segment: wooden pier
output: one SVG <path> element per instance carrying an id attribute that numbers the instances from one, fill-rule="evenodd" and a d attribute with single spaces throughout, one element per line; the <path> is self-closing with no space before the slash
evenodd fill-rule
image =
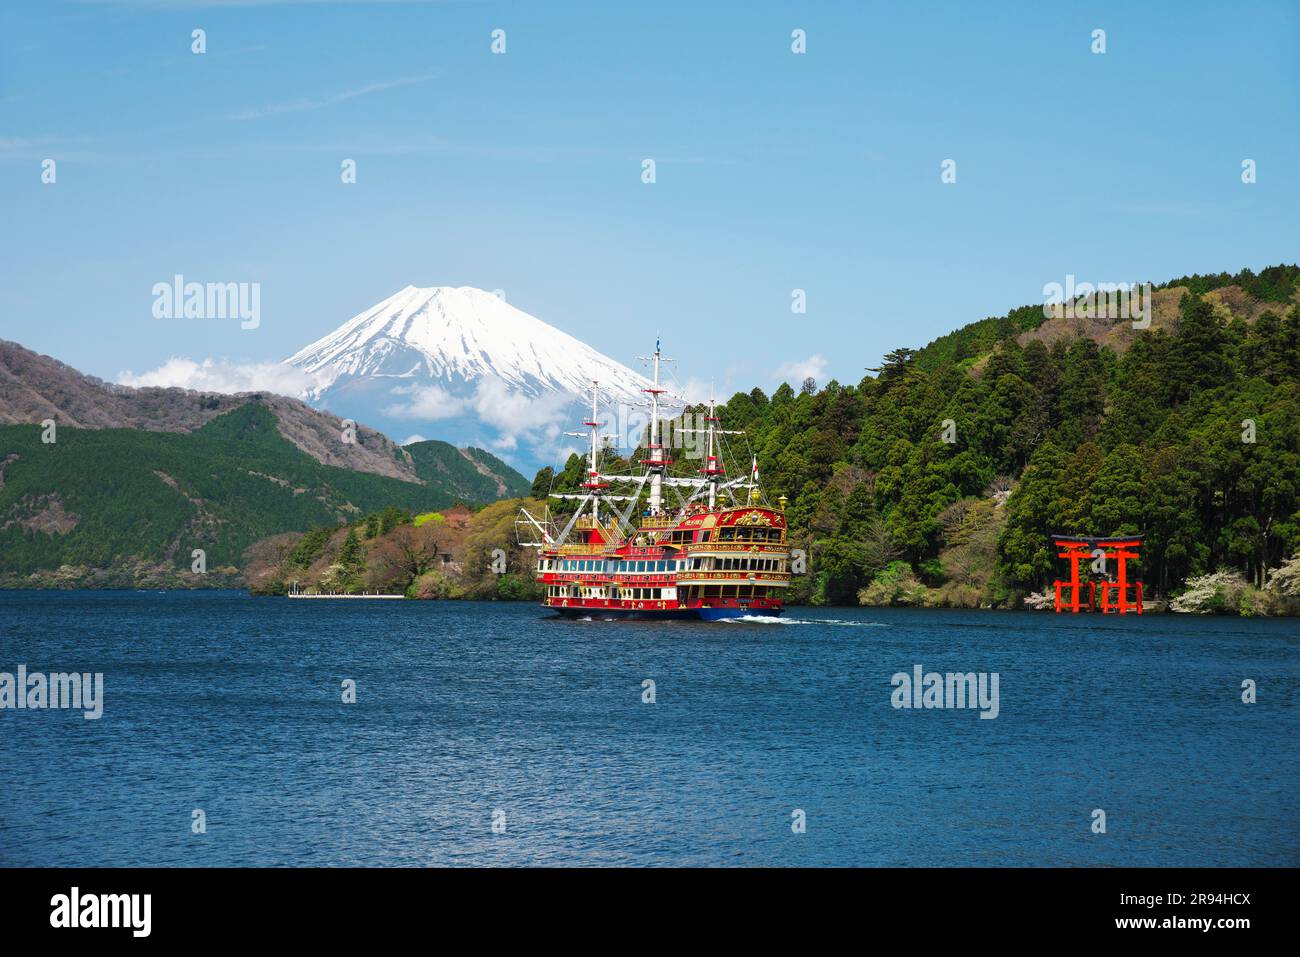
<path id="1" fill-rule="evenodd" d="M 404 599 L 406 595 L 398 594 L 364 593 L 359 594 L 288 592 L 285 597 L 297 599 Z"/>

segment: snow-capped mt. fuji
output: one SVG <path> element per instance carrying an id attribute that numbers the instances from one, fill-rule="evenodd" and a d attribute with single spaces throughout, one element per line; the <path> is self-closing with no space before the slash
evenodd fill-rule
<path id="1" fill-rule="evenodd" d="M 379 377 L 439 381 L 448 387 L 492 376 L 532 396 L 557 391 L 582 393 L 597 379 L 603 391 L 635 397 L 649 384 L 642 376 L 552 326 L 512 306 L 498 296 L 473 287 L 406 287 L 290 357 L 287 362 L 313 375 L 318 383 L 311 395 L 319 398 L 342 380 Z"/>
<path id="2" fill-rule="evenodd" d="M 650 383 L 641 375 L 573 337 L 511 305 L 496 295 L 474 287 L 406 287 L 286 359 L 284 363 L 310 375 L 314 384 L 303 397 L 337 414 L 382 429 L 398 439 L 415 432 L 460 444 L 486 445 L 509 453 L 523 443 L 534 448 L 536 454 L 515 456 L 528 462 L 552 459 L 545 442 L 579 421 L 565 421 L 575 396 L 587 395 L 594 379 L 606 403 L 640 404 Z"/>

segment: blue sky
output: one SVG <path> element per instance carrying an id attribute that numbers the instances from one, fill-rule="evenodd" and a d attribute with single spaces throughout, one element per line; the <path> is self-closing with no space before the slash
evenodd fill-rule
<path id="1" fill-rule="evenodd" d="M 682 376 L 718 380 L 720 390 L 777 384 L 780 370 L 854 382 L 890 348 L 920 345 L 962 324 L 1040 299 L 1045 282 L 1161 280 L 1183 274 L 1298 260 L 1300 5 L 1293 3 L 924 3 L 206 3 L 106 2 L 6 4 L 0 9 L 0 334 L 106 379 L 153 369 L 175 356 L 259 362 L 280 359 L 405 285 L 480 285 L 630 365 L 660 333 Z M 189 280 L 261 283 L 261 325 L 154 320 L 151 287 L 179 272 Z M 357 160 L 358 183 L 339 182 L 344 158 Z M 790 52 L 792 29 L 807 30 L 807 54 Z M 190 53 L 192 29 L 207 31 L 207 53 Z M 57 183 L 41 183 L 42 159 L 57 160 Z M 506 55 L 491 54 L 491 31 L 506 30 Z M 790 311 L 794 288 L 807 290 L 807 314 Z M 641 183 L 642 159 L 657 161 L 657 183 Z M 957 161 L 957 183 L 939 182 L 944 159 Z M 1258 182 L 1241 183 L 1241 162 L 1256 160 Z M 1095 28 L 1106 30 L 1106 54 L 1090 52 Z"/>

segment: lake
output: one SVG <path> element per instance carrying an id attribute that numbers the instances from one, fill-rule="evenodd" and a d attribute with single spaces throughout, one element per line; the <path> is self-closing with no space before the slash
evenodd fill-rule
<path id="1" fill-rule="evenodd" d="M 103 717 L 87 721 L 80 710 L 0 710 L 0 865 L 1014 865 L 1295 866 L 1300 864 L 1300 625 L 1295 619 L 1063 616 L 1044 613 L 794 608 L 780 621 L 700 622 L 560 621 L 531 604 L 389 601 L 293 601 L 225 592 L 0 592 L 0 671 L 103 673 Z M 979 708 L 895 708 L 893 674 L 923 671 L 998 674 L 997 718 L 981 718 Z M 1256 682 L 1257 703 L 1241 701 L 1245 679 Z M 1105 833 L 1093 833 L 1094 810 L 1105 811 Z M 343 702 L 343 682 L 355 681 L 356 702 Z M 192 832 L 198 810 L 206 831 Z"/>

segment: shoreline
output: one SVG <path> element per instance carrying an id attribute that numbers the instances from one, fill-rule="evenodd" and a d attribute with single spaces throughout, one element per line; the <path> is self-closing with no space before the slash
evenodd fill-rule
<path id="1" fill-rule="evenodd" d="M 212 592 L 227 594 L 242 593 L 245 597 L 261 599 L 355 599 L 442 603 L 449 602 L 463 602 L 477 604 L 499 603 L 528 605 L 537 603 L 536 599 L 472 598 L 417 598 L 405 595 L 387 594 L 256 594 L 247 585 L 196 585 L 192 587 L 124 586 L 89 587 L 84 586 L 12 584 L 4 583 L 0 585 L 0 594 L 37 593 L 158 594 Z M 785 609 L 802 608 L 822 610 L 845 609 L 902 610 L 937 612 L 1032 613 L 1050 617 L 1116 619 L 1171 616 L 1188 618 L 1263 619 L 1276 620 L 1299 619 L 1300 615 L 1248 615 L 1218 612 L 1177 612 L 1160 602 L 1161 607 L 1147 608 L 1142 615 L 1131 614 L 1123 616 L 1096 612 L 1056 613 L 1051 609 L 987 607 L 965 607 L 941 605 L 885 604 L 876 605 L 850 604 L 790 604 Z"/>

